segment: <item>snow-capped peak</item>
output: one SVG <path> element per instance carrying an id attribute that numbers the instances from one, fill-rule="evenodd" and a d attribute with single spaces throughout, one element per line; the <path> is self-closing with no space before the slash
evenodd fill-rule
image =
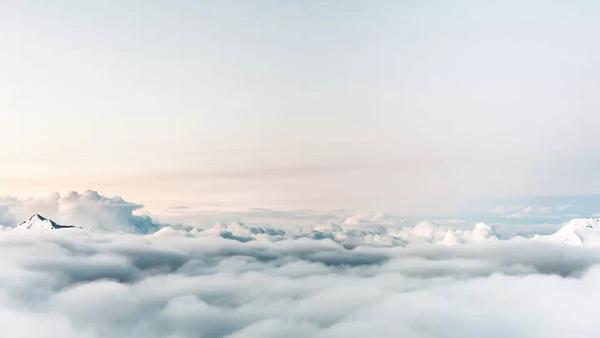
<path id="1" fill-rule="evenodd" d="M 60 225 L 53 221 L 42 216 L 38 214 L 35 214 L 28 219 L 24 221 L 13 229 L 26 230 L 50 230 L 71 228 L 75 228 L 75 226 Z"/>
<path id="2" fill-rule="evenodd" d="M 549 240 L 555 242 L 559 242 L 574 245 L 600 245 L 600 218 L 592 218 L 590 219 L 574 219 L 570 221 L 554 234 L 546 236 L 539 236 L 538 238 Z"/>

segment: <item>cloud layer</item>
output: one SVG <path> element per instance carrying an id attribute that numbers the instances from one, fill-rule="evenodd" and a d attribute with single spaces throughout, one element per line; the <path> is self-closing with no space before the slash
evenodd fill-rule
<path id="1" fill-rule="evenodd" d="M 4 332 L 13 337 L 151 337 L 350 337 L 368 335 L 375 337 L 471 337 L 492 336 L 536 337 L 593 336 L 599 333 L 592 305 L 600 298 L 600 269 L 594 267 L 600 260 L 600 250 L 524 239 L 490 241 L 453 245 L 441 245 L 428 242 L 391 248 L 361 246 L 349 251 L 330 239 L 318 240 L 306 238 L 243 242 L 205 234 L 167 229 L 150 235 L 95 233 L 79 230 L 37 232 L 7 231 L 0 233 L 0 253 L 5 258 L 0 273 L 0 319 Z"/>
<path id="2" fill-rule="evenodd" d="M 88 228 L 39 231 L 13 231 L 11 222 L 0 233 L 0 254 L 3 258 L 0 274 L 0 322 L 6 335 L 12 337 L 207 337 L 279 337 L 326 338 L 367 336 L 378 337 L 540 337 L 595 336 L 599 334 L 594 306 L 600 298 L 600 247 L 595 245 L 600 231 L 597 220 L 574 220 L 553 236 L 499 238 L 491 227 L 479 223 L 471 229 L 458 229 L 424 221 L 413 226 L 400 226 L 382 215 L 360 215 L 344 218 L 340 224 L 328 222 L 296 229 L 231 222 L 208 227 L 166 226 L 150 234 L 139 234 L 140 230 L 158 226 L 150 218 L 133 215 L 138 205 L 116 198 L 105 198 L 93 192 L 50 197 L 45 203 L 3 199 L 1 216 L 6 220 L 36 208 L 70 220 L 81 219 L 94 226 Z"/>

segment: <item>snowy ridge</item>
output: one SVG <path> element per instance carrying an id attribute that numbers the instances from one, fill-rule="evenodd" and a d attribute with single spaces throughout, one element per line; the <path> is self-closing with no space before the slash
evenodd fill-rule
<path id="1" fill-rule="evenodd" d="M 13 230 L 32 230 L 39 231 L 50 230 L 65 229 L 76 228 L 75 226 L 65 225 L 60 225 L 53 221 L 42 216 L 38 214 L 34 214 L 33 216 L 16 226 Z"/>
<path id="2" fill-rule="evenodd" d="M 588 245 L 600 245 L 600 218 L 593 218 L 589 219 L 574 219 L 565 224 L 562 228 L 552 235 L 542 236 L 536 235 L 534 239 L 579 246 Z"/>

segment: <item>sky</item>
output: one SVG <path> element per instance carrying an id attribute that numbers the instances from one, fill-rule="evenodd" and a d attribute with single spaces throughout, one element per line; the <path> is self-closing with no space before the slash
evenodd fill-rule
<path id="1" fill-rule="evenodd" d="M 24 198 L 91 189 L 141 203 L 157 213 L 183 206 L 200 210 L 238 210 L 250 208 L 389 211 L 401 214 L 448 213 L 476 201 L 527 197 L 584 196 L 600 193 L 598 140 L 600 60 L 598 42 L 600 5 L 591 1 L 548 2 L 542 1 L 255 1 L 8 1 L 0 3 L 0 195 Z"/>
<path id="2" fill-rule="evenodd" d="M 11 338 L 48 337 L 251 338 L 450 337 L 600 337 L 596 307 L 600 300 L 600 144 L 598 137 L 600 98 L 600 4 L 593 1 L 483 0 L 338 1 L 62 0 L 50 1 L 0 0 L 0 257 L 0 328 Z"/>

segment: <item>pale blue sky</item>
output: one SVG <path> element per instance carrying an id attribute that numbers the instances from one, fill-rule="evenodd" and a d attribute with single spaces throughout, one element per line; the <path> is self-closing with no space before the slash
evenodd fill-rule
<path id="1" fill-rule="evenodd" d="M 121 1 L 8 1 L 0 5 L 0 193 L 25 197 L 43 195 L 53 191 L 93 189 L 139 201 L 156 210 L 184 204 L 200 208 L 347 208 L 411 213 L 447 209 L 476 199 L 536 195 L 587 194 L 600 193 L 599 166 L 598 117 L 600 5 L 588 0 L 551 3 L 544 1 Z"/>

